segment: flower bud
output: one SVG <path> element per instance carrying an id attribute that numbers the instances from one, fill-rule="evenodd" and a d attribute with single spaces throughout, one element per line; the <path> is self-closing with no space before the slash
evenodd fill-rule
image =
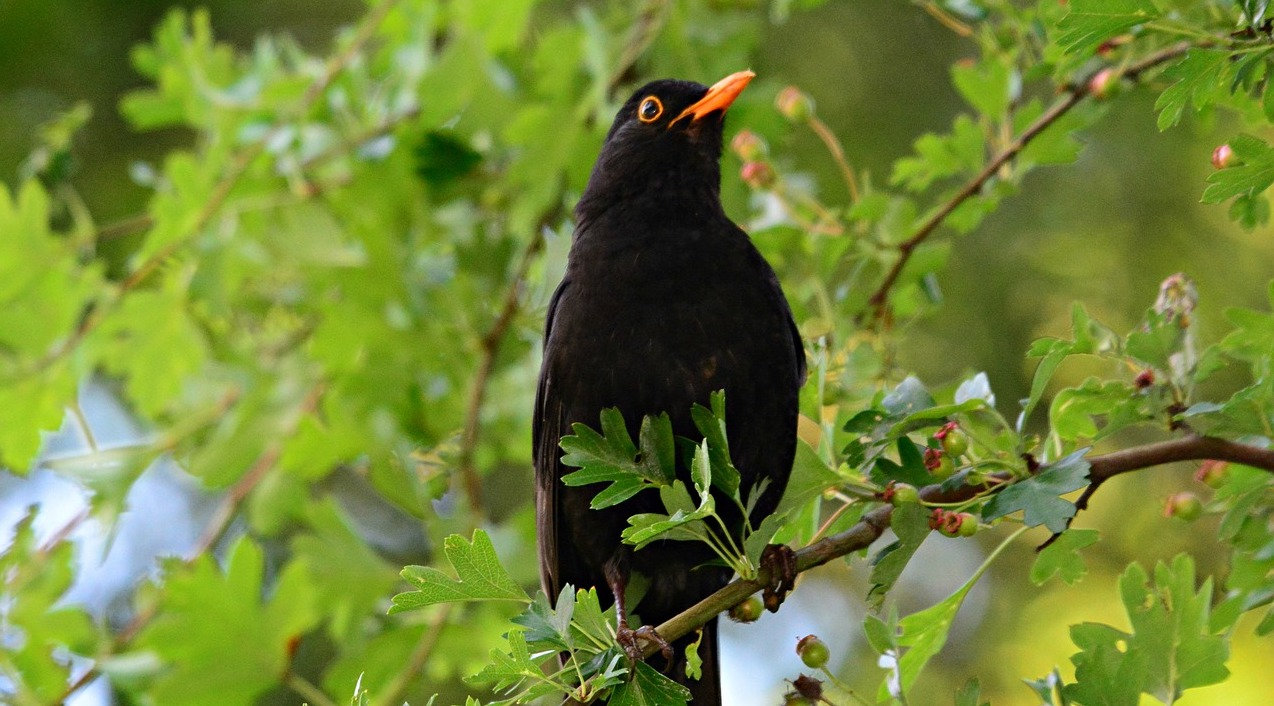
<path id="1" fill-rule="evenodd" d="M 1215 148 L 1212 154 L 1211 162 L 1215 169 L 1224 169 L 1236 165 L 1239 161 L 1229 144 L 1221 144 Z"/>
<path id="2" fill-rule="evenodd" d="M 753 131 L 744 129 L 737 133 L 731 141 L 731 150 L 747 163 L 764 159 L 767 149 L 765 141 Z"/>
<path id="3" fill-rule="evenodd" d="M 740 172 L 742 180 L 750 187 L 757 190 L 766 189 L 774 184 L 776 177 L 773 168 L 766 162 L 749 161 L 743 165 Z"/>
<path id="4" fill-rule="evenodd" d="M 776 108 L 784 117 L 793 122 L 802 122 L 809 119 L 813 112 L 813 102 L 807 95 L 794 86 L 787 86 L 777 94 L 775 101 Z"/>
<path id="5" fill-rule="evenodd" d="M 1105 99 L 1113 96 L 1117 90 L 1120 82 L 1120 76 L 1114 69 L 1106 68 L 1099 71 L 1090 78 L 1088 86 L 1089 92 L 1097 99 Z"/>

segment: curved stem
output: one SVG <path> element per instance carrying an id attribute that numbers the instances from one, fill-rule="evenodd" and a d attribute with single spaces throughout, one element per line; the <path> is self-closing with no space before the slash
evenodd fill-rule
<path id="1" fill-rule="evenodd" d="M 911 235 L 896 246 L 898 255 L 877 288 L 867 300 L 871 320 L 879 321 L 885 317 L 889 293 L 916 249 L 963 203 L 977 194 L 1000 169 L 1014 159 L 1036 138 L 1090 95 L 1089 82 L 1085 80 L 1066 86 L 1064 95 L 1002 150 L 989 160 L 980 172 L 973 177 L 917 227 Z M 1150 55 L 1131 65 L 1121 74 L 1122 78 L 1133 80 L 1146 71 L 1182 55 L 1197 44 L 1182 42 Z"/>
<path id="2" fill-rule="evenodd" d="M 1212 459 L 1239 463 L 1274 473 L 1274 450 L 1208 436 L 1190 436 L 1136 447 L 1089 458 L 1091 490 L 1112 476 L 1177 461 Z M 884 505 L 869 512 L 855 525 L 796 551 L 798 574 L 855 551 L 869 547 L 889 528 L 893 507 Z M 734 581 L 656 628 L 660 635 L 670 641 L 678 639 L 762 589 L 769 580 L 768 572 L 763 567 L 756 579 Z M 944 493 L 939 485 L 930 485 L 921 490 L 921 498 L 927 503 L 951 503 L 965 501 L 981 492 L 981 488 L 965 487 Z M 991 476 L 1006 481 L 1012 478 L 1006 473 Z M 655 647 L 647 645 L 646 654 L 654 654 Z"/>

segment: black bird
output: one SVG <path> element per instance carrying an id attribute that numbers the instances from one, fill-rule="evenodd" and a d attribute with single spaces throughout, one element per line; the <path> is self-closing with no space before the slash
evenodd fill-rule
<path id="1" fill-rule="evenodd" d="M 668 412 L 675 435 L 701 439 L 689 415 L 693 403 L 708 404 L 711 392 L 724 388 L 731 455 L 742 476 L 743 498 L 760 479 L 768 479 L 751 518 L 754 525 L 774 511 L 786 484 L 795 450 L 799 389 L 806 375 L 804 350 L 776 275 L 742 230 L 724 214 L 719 195 L 724 113 L 755 74 L 748 71 L 734 73 L 710 87 L 681 80 L 658 80 L 640 88 L 619 110 L 576 210 L 576 224 L 566 272 L 549 305 L 533 429 L 537 517 L 542 581 L 547 594 L 555 599 L 563 585 L 608 587 L 619 606 L 620 639 L 632 656 L 636 653 L 635 631 L 629 629 L 623 595 L 632 571 L 649 579 L 647 591 L 634 608 L 647 625 L 658 625 L 726 584 L 731 574 L 719 565 L 702 566 L 714 558 L 707 546 L 681 541 L 656 542 L 637 552 L 619 540 L 628 517 L 639 512 L 663 512 L 657 494 L 647 491 L 614 507 L 593 511 L 588 505 L 600 486 L 565 487 L 559 440 L 577 421 L 596 427 L 603 408 L 618 407 L 634 439 L 644 415 Z M 691 688 L 696 706 L 721 703 L 715 619 L 704 629 L 702 679 L 685 678 L 683 649 L 689 638 L 674 643 L 677 657 L 671 676 Z M 741 532 L 742 516 L 727 519 Z M 718 511 L 733 507 L 722 498 Z"/>

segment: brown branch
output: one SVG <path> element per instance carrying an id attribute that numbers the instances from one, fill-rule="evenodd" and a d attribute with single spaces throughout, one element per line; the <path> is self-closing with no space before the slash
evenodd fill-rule
<path id="1" fill-rule="evenodd" d="M 845 182 L 850 198 L 851 204 L 858 202 L 860 197 L 859 187 L 852 168 L 847 161 L 842 147 L 834 134 L 828 126 L 815 115 L 810 114 L 806 122 L 809 128 L 819 137 L 837 165 Z"/>
<path id="2" fill-rule="evenodd" d="M 520 295 L 532 262 L 543 246 L 542 228 L 538 228 L 523 251 L 516 271 L 506 290 L 501 308 L 494 322 L 480 342 L 481 356 L 470 390 L 458 461 L 458 467 L 470 509 L 480 517 L 483 513 L 482 486 L 473 461 L 479 438 L 482 407 L 498 353 L 514 317 L 520 308 Z M 548 215 L 544 220 L 550 220 L 554 215 Z"/>
<path id="3" fill-rule="evenodd" d="M 456 604 L 450 603 L 441 606 L 426 628 L 406 662 L 406 667 L 398 670 L 393 680 L 381 690 L 381 694 L 374 700 L 374 706 L 390 706 L 396 703 L 404 703 L 400 695 L 425 666 L 439 642 L 443 631 Z"/>
<path id="4" fill-rule="evenodd" d="M 1274 450 L 1264 449 L 1214 437 L 1192 435 L 1186 437 L 1113 452 L 1090 460 L 1089 485 L 1075 502 L 1078 511 L 1086 509 L 1090 498 L 1103 483 L 1116 475 L 1156 465 L 1185 460 L 1215 460 L 1232 462 L 1274 472 Z"/>
<path id="5" fill-rule="evenodd" d="M 867 300 L 872 319 L 878 321 L 884 317 L 889 292 L 898 279 L 913 253 L 963 203 L 981 191 L 988 181 L 1003 167 L 1014 159 L 1037 137 L 1091 94 L 1089 80 L 1086 79 L 1063 87 L 1063 96 L 1044 113 L 1028 126 L 1008 145 L 988 161 L 981 171 L 967 182 L 934 212 L 906 239 L 897 245 L 898 256 L 875 291 Z M 1182 42 L 1154 53 L 1128 66 L 1121 74 L 1121 78 L 1135 80 L 1144 72 L 1182 55 L 1195 45 L 1188 42 Z"/>
<path id="6" fill-rule="evenodd" d="M 1274 449 L 1265 449 L 1214 437 L 1192 436 L 1132 448 L 1088 458 L 1093 489 L 1112 476 L 1177 461 L 1212 459 L 1234 462 L 1274 472 Z M 884 505 L 869 512 L 854 526 L 796 551 L 798 572 L 805 571 L 874 544 L 889 526 L 893 507 Z M 678 639 L 741 602 L 766 586 L 770 578 L 763 568 L 755 580 L 737 579 L 656 628 L 659 635 L 669 642 Z M 922 500 L 934 503 L 953 503 L 968 500 L 983 492 L 984 488 L 967 486 L 944 493 L 939 485 L 930 485 L 921 490 Z M 647 643 L 643 654 L 652 655 L 659 648 Z M 997 474 L 991 478 L 1008 481 L 1008 474 Z"/>

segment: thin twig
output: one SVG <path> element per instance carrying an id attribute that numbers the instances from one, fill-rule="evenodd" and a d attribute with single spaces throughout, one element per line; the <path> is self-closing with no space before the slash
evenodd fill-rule
<path id="1" fill-rule="evenodd" d="M 1192 436 L 1123 450 L 1086 459 L 1090 465 L 1090 477 L 1095 486 L 1116 475 L 1177 461 L 1211 459 L 1229 461 L 1262 469 L 1274 473 L 1274 449 L 1265 449 L 1214 437 Z M 893 507 L 884 505 L 869 512 L 854 526 L 796 551 L 798 572 L 803 572 L 855 551 L 868 548 L 889 528 Z M 656 628 L 659 635 L 666 640 L 673 641 L 696 629 L 717 615 L 728 610 L 766 586 L 769 580 L 768 571 L 764 566 L 755 580 L 737 579 Z M 920 490 L 922 500 L 932 503 L 953 503 L 967 500 L 983 492 L 985 488 L 967 486 L 944 493 L 939 485 L 930 485 Z M 647 642 L 642 653 L 650 657 L 659 648 Z M 1008 474 L 993 474 L 993 478 L 1008 480 Z"/>
<path id="2" fill-rule="evenodd" d="M 154 222 L 153 217 L 146 213 L 142 213 L 126 217 L 102 227 L 97 230 L 93 238 L 95 242 L 106 242 L 144 231 L 152 227 Z"/>
<path id="3" fill-rule="evenodd" d="M 931 0 L 924 0 L 919 3 L 924 11 L 931 16 L 941 24 L 958 35 L 966 38 L 972 36 L 974 31 L 970 26 L 962 22 Z"/>
<path id="4" fill-rule="evenodd" d="M 501 345 L 520 306 L 520 295 L 531 265 L 543 247 L 544 241 L 541 226 L 524 249 L 516 271 L 506 290 L 500 310 L 491 327 L 481 339 L 481 357 L 471 385 L 461 443 L 457 464 L 471 510 L 481 517 L 483 511 L 482 488 L 474 462 L 474 457 L 480 434 L 481 413 L 491 376 Z M 547 216 L 545 222 L 554 216 Z"/>
<path id="5" fill-rule="evenodd" d="M 250 493 L 276 463 L 281 454 L 283 441 L 294 434 L 301 420 L 315 409 L 327 385 L 321 382 L 313 387 L 297 407 L 294 423 L 280 433 L 228 493 L 207 524 L 191 552 L 183 562 L 187 565 L 191 565 L 216 545 L 230 526 L 239 508 Z M 105 654 L 114 654 L 133 640 L 136 636 L 157 615 L 158 603 L 152 603 L 149 607 L 138 612 L 117 634 Z M 57 703 L 61 703 L 100 675 L 99 668 L 95 665 L 68 686 Z"/>
<path id="6" fill-rule="evenodd" d="M 986 183 L 1005 165 L 1017 157 L 1026 146 L 1091 94 L 1088 80 L 1084 80 L 1064 87 L 1063 96 L 984 166 L 980 172 L 972 178 L 916 228 L 912 235 L 897 245 L 898 256 L 877 288 L 869 298 L 868 303 L 872 320 L 879 321 L 884 317 L 889 293 L 914 252 L 959 206 L 982 190 Z M 1189 42 L 1182 42 L 1154 53 L 1130 65 L 1120 76 L 1134 81 L 1141 73 L 1180 56 L 1196 45 Z"/>
<path id="7" fill-rule="evenodd" d="M 412 653 L 408 658 L 405 667 L 397 671 L 393 681 L 382 690 L 382 695 L 376 699 L 377 706 L 389 706 L 399 701 L 400 695 L 423 668 L 437 645 L 455 604 L 449 603 L 441 606 L 425 630 Z"/>
<path id="8" fill-rule="evenodd" d="M 304 677 L 294 672 L 289 672 L 285 678 L 286 685 L 295 692 L 305 698 L 309 706 L 337 706 L 336 702 L 317 686 Z"/>
<path id="9" fill-rule="evenodd" d="M 857 203 L 859 199 L 859 189 L 855 175 L 844 154 L 843 149 L 838 140 L 829 127 L 815 115 L 810 115 L 807 121 L 807 125 L 820 139 L 833 158 L 840 170 L 847 187 L 851 203 Z"/>
<path id="10" fill-rule="evenodd" d="M 642 9 L 631 31 L 615 67 L 608 80 L 606 89 L 608 94 L 613 94 L 618 87 L 626 81 L 636 62 L 658 35 L 668 15 L 671 4 L 666 0 L 649 0 Z"/>

